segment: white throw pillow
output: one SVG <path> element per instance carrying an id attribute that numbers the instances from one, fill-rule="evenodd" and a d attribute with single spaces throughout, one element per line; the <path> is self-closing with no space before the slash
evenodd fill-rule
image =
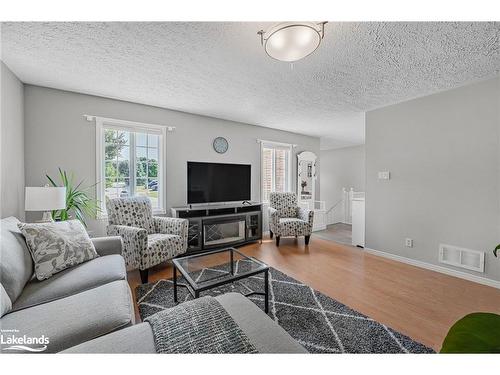
<path id="1" fill-rule="evenodd" d="M 12 306 L 12 305 L 11 301 L 4 288 L 2 284 L 0 284 L 0 317 L 1 317 L 11 310 Z"/>
<path id="2" fill-rule="evenodd" d="M 19 223 L 18 226 L 25 237 L 35 265 L 35 274 L 38 280 L 43 280 L 48 278 L 56 273 L 73 266 L 98 257 L 94 246 L 82 224 L 77 220 L 45 223 Z"/>

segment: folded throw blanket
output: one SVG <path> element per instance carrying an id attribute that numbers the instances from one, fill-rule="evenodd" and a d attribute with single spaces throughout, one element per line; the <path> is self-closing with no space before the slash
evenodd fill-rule
<path id="1" fill-rule="evenodd" d="M 245 334 L 223 307 L 215 298 L 207 296 L 186 302 L 172 308 L 161 311 L 145 319 L 151 325 L 157 353 L 216 353 L 220 354 L 229 353 L 258 353 Z"/>

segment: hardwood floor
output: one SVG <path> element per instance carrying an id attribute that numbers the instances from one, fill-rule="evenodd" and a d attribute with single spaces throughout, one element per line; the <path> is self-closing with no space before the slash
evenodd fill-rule
<path id="1" fill-rule="evenodd" d="M 240 248 L 244 253 L 260 259 L 275 268 L 352 308 L 439 351 L 442 342 L 450 326 L 457 320 L 470 312 L 483 311 L 500 313 L 500 290 L 442 274 L 401 263 L 366 253 L 361 249 L 335 243 L 317 237 L 313 234 L 309 246 L 304 246 L 304 239 L 282 238 L 279 249 L 269 237 L 261 243 L 252 244 Z M 172 267 L 168 264 L 157 266 L 150 274 L 150 282 L 172 277 Z M 135 288 L 140 282 L 139 271 L 129 272 L 129 283 L 135 294 Z M 223 263 L 228 260 L 222 257 L 213 260 L 215 265 Z M 136 313 L 139 322 L 139 317 L 136 305 Z"/>
<path id="2" fill-rule="evenodd" d="M 332 241 L 342 244 L 350 245 L 352 242 L 352 225 L 341 223 L 332 224 L 327 226 L 327 229 L 320 231 L 314 232 L 314 236 L 319 237 L 325 240 Z"/>

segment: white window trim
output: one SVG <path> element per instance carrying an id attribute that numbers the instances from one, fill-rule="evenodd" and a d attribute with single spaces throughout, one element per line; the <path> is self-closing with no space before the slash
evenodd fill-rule
<path id="1" fill-rule="evenodd" d="M 269 203 L 269 201 L 263 199 L 263 195 L 264 189 L 263 185 L 264 179 L 264 167 L 263 148 L 286 149 L 289 153 L 287 171 L 287 192 L 293 191 L 292 186 L 292 165 L 293 149 L 298 145 L 279 142 L 262 140 L 257 140 L 260 144 L 261 173 L 260 174 L 261 181 L 260 182 L 260 194 L 261 202 L 265 204 Z M 272 191 L 274 191 L 276 182 L 275 169 L 275 160 L 273 160 L 272 183 Z M 273 151 L 273 158 L 275 159 L 275 154 Z"/>
<path id="2" fill-rule="evenodd" d="M 166 136 L 167 130 L 171 131 L 175 128 L 161 125 L 136 122 L 102 117 L 92 116 L 95 120 L 96 154 L 96 198 L 100 203 L 101 211 L 98 216 L 99 219 L 107 219 L 107 214 L 105 204 L 105 194 L 104 189 L 105 173 L 104 162 L 105 156 L 104 129 L 109 128 L 115 128 L 119 130 L 134 132 L 142 131 L 149 133 L 155 133 L 160 135 L 158 169 L 158 179 L 160 182 L 158 198 L 160 208 L 153 209 L 153 214 L 166 214 L 166 208 Z"/>

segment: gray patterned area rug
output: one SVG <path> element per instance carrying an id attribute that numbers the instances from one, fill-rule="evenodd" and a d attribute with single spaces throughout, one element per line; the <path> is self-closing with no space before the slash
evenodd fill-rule
<path id="1" fill-rule="evenodd" d="M 352 309 L 273 268 L 270 268 L 270 303 L 269 316 L 301 344 L 311 353 L 434 353 L 433 350 L 390 328 Z M 173 295 L 173 285 L 171 280 L 161 280 L 155 283 L 141 285 L 136 288 L 137 301 L 142 319 L 164 309 L 174 306 Z M 264 283 L 260 274 L 243 280 L 207 291 L 204 295 L 216 296 L 228 292 L 240 292 L 244 295 L 250 291 L 262 291 Z M 199 270 L 204 276 L 215 275 L 228 266 L 220 266 Z M 185 287 L 179 287 L 179 302 L 193 299 Z M 263 311 L 263 296 L 255 295 L 250 297 Z M 240 260 L 237 265 L 242 271 L 245 266 L 245 260 Z M 184 282 L 181 276 L 179 282 Z"/>

